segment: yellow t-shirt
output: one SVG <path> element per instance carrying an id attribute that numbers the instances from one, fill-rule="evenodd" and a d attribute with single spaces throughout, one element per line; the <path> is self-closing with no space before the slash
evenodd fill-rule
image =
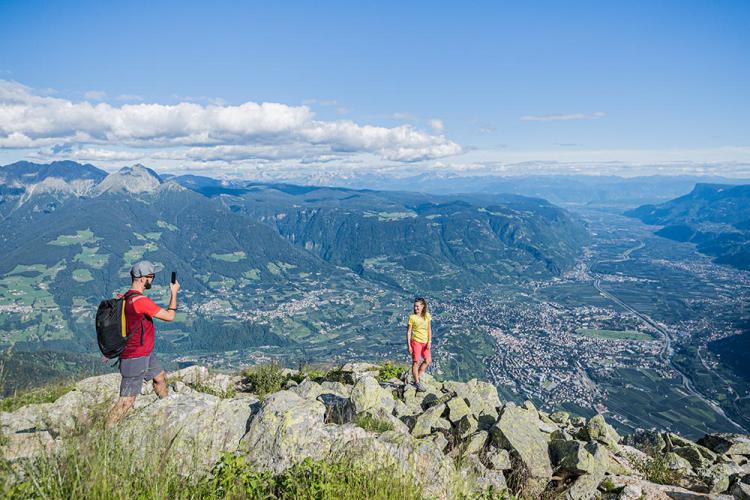
<path id="1" fill-rule="evenodd" d="M 409 315 L 408 323 L 412 328 L 412 340 L 421 343 L 428 343 L 428 324 L 431 320 L 431 316 L 428 311 L 423 319 L 421 315 L 413 314 Z"/>

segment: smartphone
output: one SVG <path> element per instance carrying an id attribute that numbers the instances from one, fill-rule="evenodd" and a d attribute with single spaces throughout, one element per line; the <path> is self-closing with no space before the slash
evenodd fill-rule
<path id="1" fill-rule="evenodd" d="M 171 276 L 171 282 L 172 284 L 176 283 L 176 272 L 174 271 L 172 271 Z"/>

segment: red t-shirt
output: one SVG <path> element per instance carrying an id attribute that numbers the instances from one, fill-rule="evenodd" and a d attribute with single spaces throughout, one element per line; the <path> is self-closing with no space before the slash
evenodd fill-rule
<path id="1" fill-rule="evenodd" d="M 143 295 L 136 293 L 131 295 L 127 298 L 125 307 L 126 325 L 127 330 L 132 333 L 124 350 L 120 357 L 122 359 L 136 358 L 150 355 L 154 346 L 154 338 L 155 330 L 152 318 L 162 309 L 150 299 Z"/>

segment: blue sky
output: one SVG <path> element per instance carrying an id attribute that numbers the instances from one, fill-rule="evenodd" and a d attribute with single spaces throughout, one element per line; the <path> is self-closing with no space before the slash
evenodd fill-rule
<path id="1" fill-rule="evenodd" d="M 750 1 L 604 2 L 306 2 L 127 2 L 69 2 L 1 1 L 0 6 L 0 77 L 6 88 L 0 95 L 0 160 L 73 158 L 113 167 L 138 160 L 166 168 L 256 175 L 261 172 L 379 168 L 386 172 L 439 169 L 451 171 L 515 173 L 509 165 L 556 162 L 556 171 L 610 172 L 627 173 L 631 165 L 668 165 L 676 173 L 690 171 L 747 175 L 750 158 Z M 281 103 L 281 109 L 243 109 L 246 103 Z M 119 129 L 81 124 L 109 120 L 126 123 Z M 60 118 L 62 108 L 72 105 L 79 119 Z M 182 103 L 195 103 L 196 109 L 171 108 Z M 149 133 L 135 132 L 146 120 Z M 137 107 L 160 103 L 164 109 Z M 195 121 L 211 124 L 196 128 Z"/>

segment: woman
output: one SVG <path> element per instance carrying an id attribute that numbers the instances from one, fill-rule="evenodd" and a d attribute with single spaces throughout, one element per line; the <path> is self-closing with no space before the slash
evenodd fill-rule
<path id="1" fill-rule="evenodd" d="M 413 307 L 414 314 L 409 316 L 407 330 L 407 342 L 408 350 L 412 358 L 412 373 L 415 386 L 418 392 L 423 392 L 427 389 L 420 383 L 420 378 L 432 361 L 430 352 L 432 332 L 431 331 L 431 316 L 428 311 L 427 301 L 423 298 L 419 297 L 415 299 Z"/>

